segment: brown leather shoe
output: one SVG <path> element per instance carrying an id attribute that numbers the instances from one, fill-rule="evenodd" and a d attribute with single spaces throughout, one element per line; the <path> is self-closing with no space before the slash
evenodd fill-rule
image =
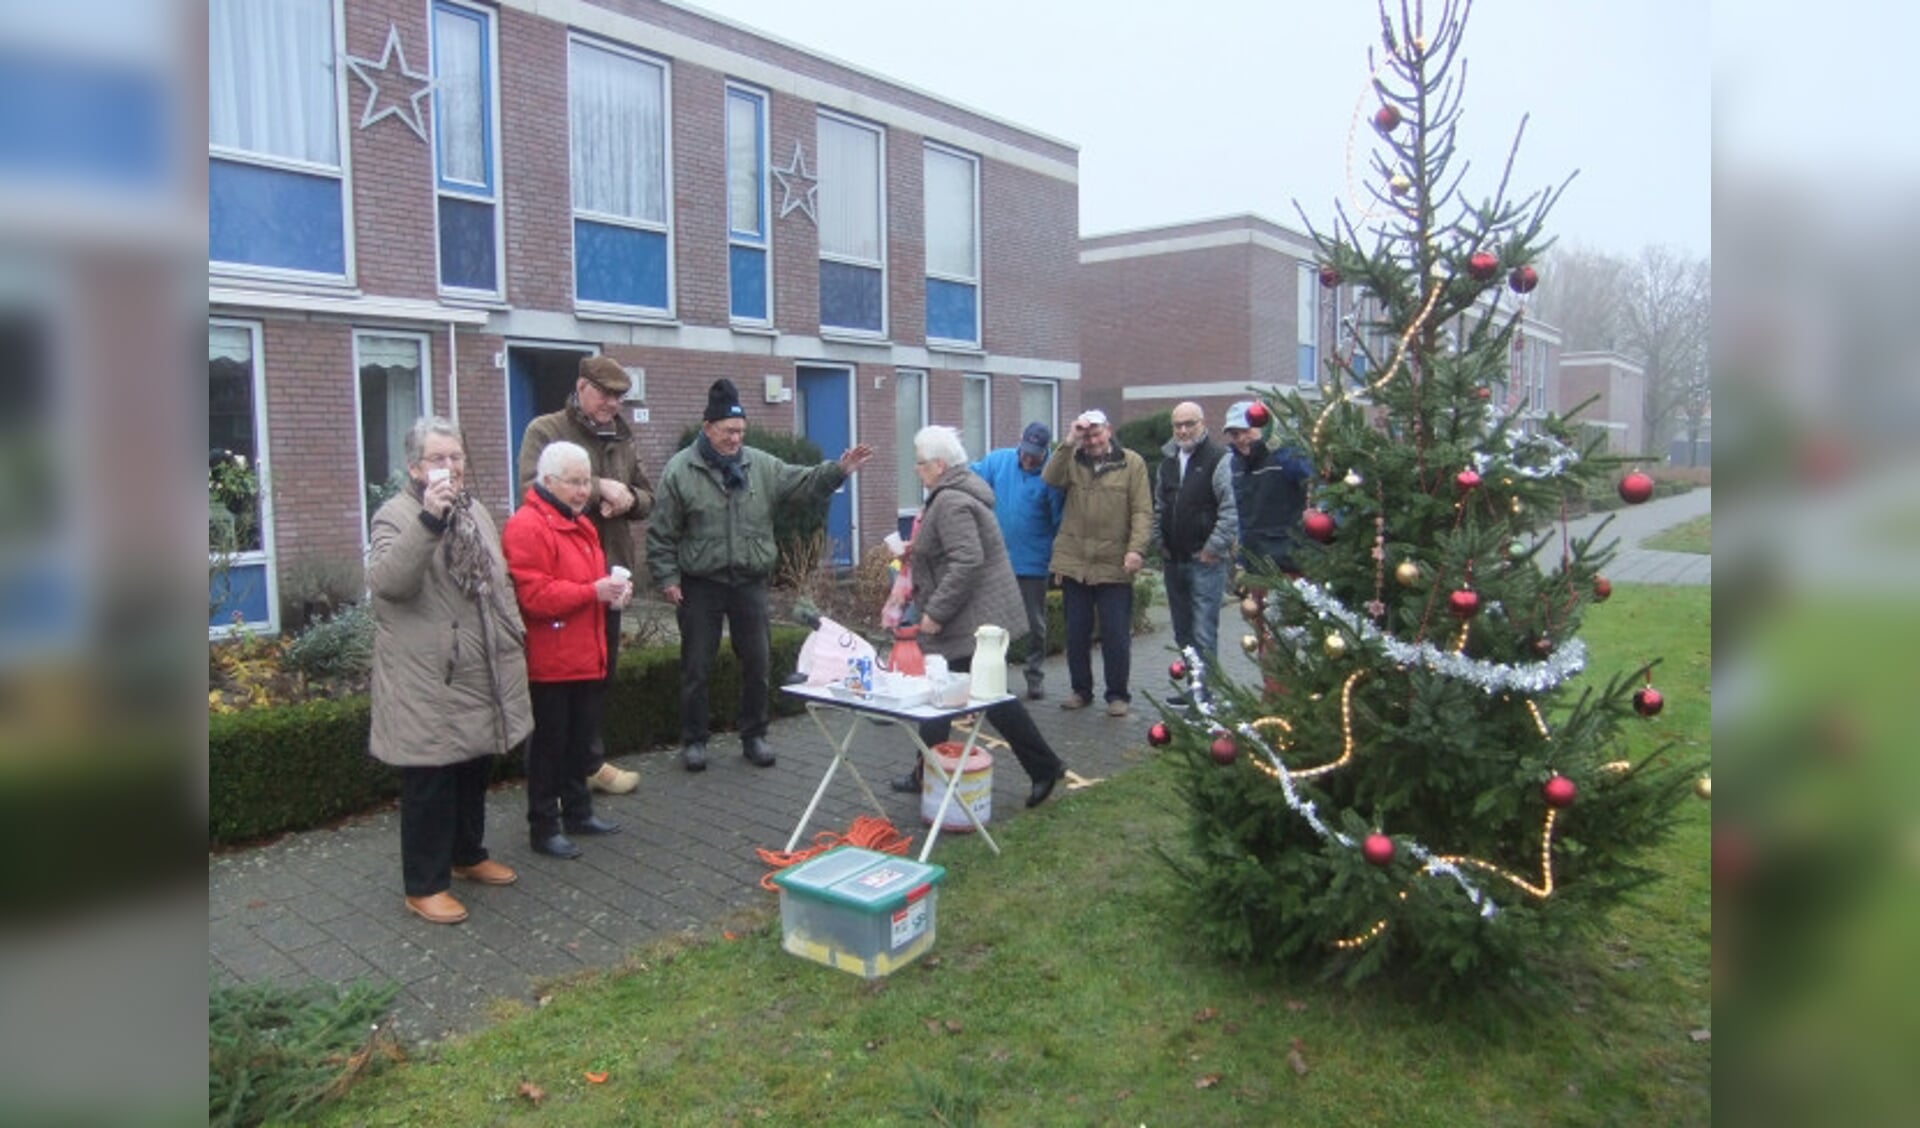
<path id="1" fill-rule="evenodd" d="M 440 924 L 454 924 L 465 920 L 469 915 L 467 909 L 448 893 L 443 891 L 424 897 L 405 897 L 405 905 L 408 910 L 431 923 Z"/>
<path id="2" fill-rule="evenodd" d="M 1111 717 L 1125 717 L 1129 715 L 1130 705 L 1126 700 L 1114 699 L 1107 702 L 1106 709 L 1106 714 Z"/>
<path id="3" fill-rule="evenodd" d="M 509 867 L 490 858 L 471 866 L 453 866 L 451 872 L 454 877 L 473 881 L 484 884 L 501 886 L 513 884 L 517 879 L 517 873 Z"/>
<path id="4" fill-rule="evenodd" d="M 1073 693 L 1059 703 L 1059 709 L 1071 711 L 1085 708 L 1091 703 L 1090 699 L 1077 693 Z"/>

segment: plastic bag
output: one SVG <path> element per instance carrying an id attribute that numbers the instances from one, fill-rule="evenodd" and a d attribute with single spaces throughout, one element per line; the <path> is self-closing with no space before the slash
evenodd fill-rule
<path id="1" fill-rule="evenodd" d="M 798 657 L 797 672 L 804 676 L 808 685 L 824 685 L 843 682 L 847 675 L 849 660 L 863 658 L 871 662 L 877 656 L 874 646 L 843 625 L 823 617 L 816 628 L 804 641 Z"/>

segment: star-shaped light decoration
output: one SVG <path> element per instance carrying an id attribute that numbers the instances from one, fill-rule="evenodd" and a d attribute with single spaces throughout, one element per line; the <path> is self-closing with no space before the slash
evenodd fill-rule
<path id="1" fill-rule="evenodd" d="M 387 116 L 397 115 L 423 142 L 427 140 L 420 103 L 433 89 L 434 83 L 430 75 L 413 71 L 408 67 L 396 24 L 390 23 L 382 55 L 378 63 L 351 55 L 344 57 L 348 67 L 369 89 L 359 128 L 363 130 Z M 385 107 L 381 107 L 383 84 L 388 90 Z M 411 85 L 411 93 L 396 93 L 396 90 L 406 90 Z"/>
<path id="2" fill-rule="evenodd" d="M 803 211 L 809 220 L 817 225 L 816 199 L 818 178 L 807 171 L 803 148 L 797 140 L 792 157 L 786 169 L 775 167 L 770 171 L 782 188 L 782 199 L 778 217 L 784 218 L 796 209 Z"/>

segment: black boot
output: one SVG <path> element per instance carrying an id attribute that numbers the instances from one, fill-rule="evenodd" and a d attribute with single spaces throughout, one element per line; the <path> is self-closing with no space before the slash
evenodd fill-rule
<path id="1" fill-rule="evenodd" d="M 923 779 L 924 761 L 916 761 L 915 767 L 908 773 L 889 782 L 893 791 L 900 793 L 920 793 L 923 789 Z"/>

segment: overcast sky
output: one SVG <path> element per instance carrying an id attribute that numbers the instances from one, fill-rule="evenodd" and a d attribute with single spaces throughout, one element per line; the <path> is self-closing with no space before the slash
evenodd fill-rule
<path id="1" fill-rule="evenodd" d="M 1371 109 L 1366 51 L 1380 40 L 1376 6 L 1367 0 L 980 0 L 938 6 L 904 0 L 702 0 L 700 9 L 1078 146 L 1083 235 L 1249 212 L 1298 228 L 1295 199 L 1318 224 L 1330 215 L 1334 198 L 1350 199 L 1347 152 L 1352 137 L 1352 176 L 1364 178 Z M 1711 81 L 1708 0 L 1479 0 L 1463 45 L 1470 64 L 1460 146 L 1474 164 L 1466 185 L 1474 197 L 1492 192 L 1521 115 L 1531 113 L 1514 183 L 1530 191 L 1581 171 L 1548 226 L 1566 242 L 1624 254 L 1661 242 L 1700 256 L 1710 254 Z"/>

